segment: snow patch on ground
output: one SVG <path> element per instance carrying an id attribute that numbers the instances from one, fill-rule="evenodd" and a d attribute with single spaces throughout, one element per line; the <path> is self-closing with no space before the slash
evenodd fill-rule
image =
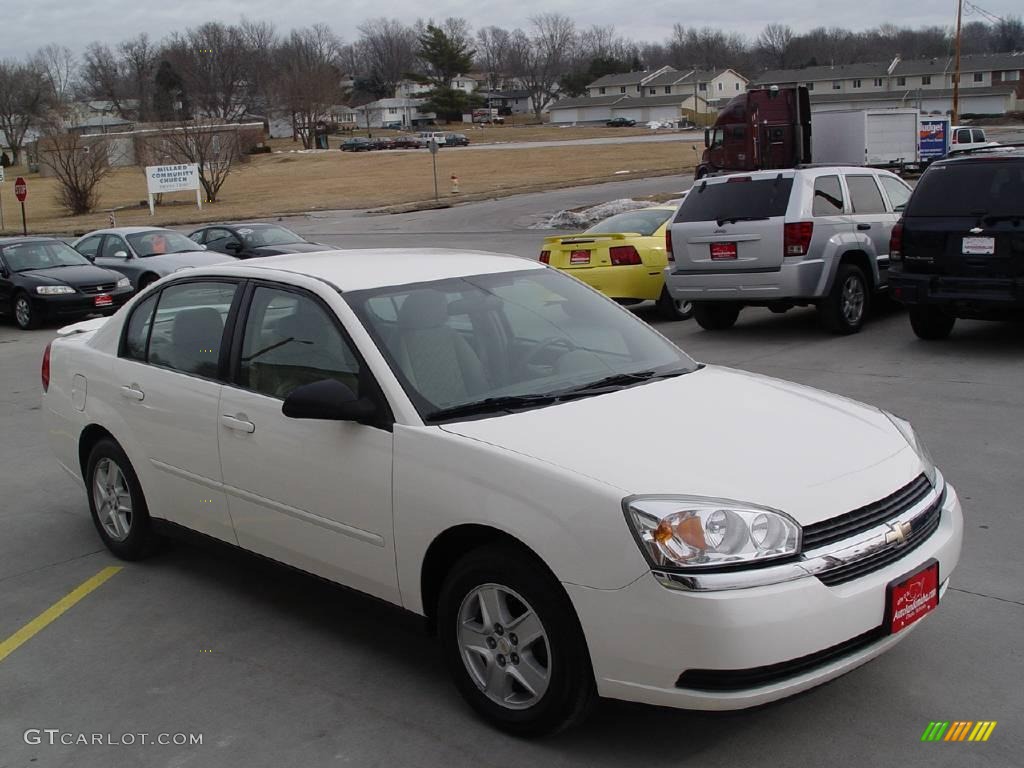
<path id="1" fill-rule="evenodd" d="M 653 203 L 649 201 L 641 201 L 630 199 L 618 199 L 587 208 L 576 210 L 563 210 L 531 226 L 534 229 L 584 229 L 613 215 L 633 210 L 651 207 Z"/>

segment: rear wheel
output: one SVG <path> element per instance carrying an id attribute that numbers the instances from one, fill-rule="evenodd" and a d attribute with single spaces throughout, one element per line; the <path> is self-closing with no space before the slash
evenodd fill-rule
<path id="1" fill-rule="evenodd" d="M 657 302 L 657 307 L 662 317 L 668 320 L 686 320 L 693 316 L 693 304 L 689 301 L 673 299 L 667 288 L 664 286 Z"/>
<path id="2" fill-rule="evenodd" d="M 151 554 L 156 548 L 159 538 L 153 530 L 141 486 L 129 460 L 119 445 L 111 439 L 102 439 L 94 446 L 87 461 L 86 484 L 91 514 L 99 535 L 109 550 L 118 557 L 127 560 L 139 560 Z"/>
<path id="3" fill-rule="evenodd" d="M 19 292 L 15 297 L 13 301 L 12 310 L 15 320 L 20 329 L 25 330 L 31 330 L 39 327 L 42 318 L 40 313 L 35 309 L 29 296 L 24 292 Z"/>
<path id="4" fill-rule="evenodd" d="M 733 302 L 693 302 L 692 309 L 693 316 L 697 323 L 705 330 L 725 330 L 730 328 L 736 323 L 741 307 Z"/>
<path id="5" fill-rule="evenodd" d="M 532 559 L 509 547 L 486 547 L 469 553 L 451 570 L 440 592 L 437 615 L 443 651 L 450 672 L 461 694 L 479 715 L 502 730 L 518 735 L 539 735 L 558 731 L 584 718 L 596 696 L 588 650 L 572 605 L 559 584 Z"/>
<path id="6" fill-rule="evenodd" d="M 854 264 L 847 263 L 839 265 L 831 291 L 819 306 L 820 316 L 825 327 L 833 333 L 846 335 L 858 332 L 863 325 L 869 306 L 869 295 L 868 282 L 862 270 Z"/>
<path id="7" fill-rule="evenodd" d="M 910 323 L 915 334 L 923 340 L 941 340 L 949 336 L 957 319 L 937 307 L 925 305 L 926 306 L 912 306 L 909 310 Z"/>

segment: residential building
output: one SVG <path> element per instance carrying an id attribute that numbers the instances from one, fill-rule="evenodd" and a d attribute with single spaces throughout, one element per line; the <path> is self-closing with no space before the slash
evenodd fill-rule
<path id="1" fill-rule="evenodd" d="M 501 91 L 488 91 L 480 92 L 481 97 L 485 100 L 487 106 L 491 108 L 497 108 L 502 115 L 515 115 L 532 113 L 532 103 L 529 91 L 522 89 Z"/>
<path id="2" fill-rule="evenodd" d="M 765 72 L 756 78 L 759 87 L 804 85 L 809 88 L 812 110 L 850 109 L 913 106 L 926 113 L 945 114 L 951 112 L 954 62 L 952 57 L 932 58 L 831 66 L 821 66 Z M 1024 104 L 1024 53 L 963 56 L 961 60 L 959 111 L 961 115 L 999 115 L 1019 110 Z"/>
<path id="3" fill-rule="evenodd" d="M 361 128 L 397 128 L 408 129 L 432 123 L 436 120 L 436 113 L 422 111 L 421 107 L 425 103 L 425 99 L 405 98 L 398 97 L 381 99 L 353 109 L 356 125 Z"/>
<path id="4" fill-rule="evenodd" d="M 681 120 L 685 112 L 705 113 L 711 110 L 700 96 L 695 98 L 692 93 L 687 95 L 633 96 L 621 94 L 592 97 L 587 96 L 560 100 L 550 106 L 550 123 L 555 124 L 600 123 L 619 117 L 634 120 L 639 124 L 650 122 L 676 122 Z"/>
<path id="5" fill-rule="evenodd" d="M 399 82 L 395 91 L 395 98 L 412 98 L 421 97 L 433 89 L 433 84 L 419 82 L 412 80 L 406 79 Z M 454 76 L 450 82 L 450 87 L 457 90 L 461 90 L 467 93 L 473 93 L 484 84 L 483 76 L 470 74 Z"/>

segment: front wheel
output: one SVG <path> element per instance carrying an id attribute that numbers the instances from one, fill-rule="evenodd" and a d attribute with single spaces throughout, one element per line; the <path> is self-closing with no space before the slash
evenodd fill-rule
<path id="1" fill-rule="evenodd" d="M 667 287 L 663 287 L 662 291 L 657 301 L 657 308 L 662 317 L 667 320 L 685 320 L 690 318 L 693 314 L 693 305 L 691 301 L 673 299 L 668 290 Z"/>
<path id="2" fill-rule="evenodd" d="M 13 314 L 18 327 L 22 330 L 32 330 L 39 327 L 41 320 L 41 315 L 34 307 L 30 298 L 26 293 L 20 292 L 15 297 L 13 303 Z"/>
<path id="3" fill-rule="evenodd" d="M 556 732 L 583 719 L 597 695 L 587 647 L 572 605 L 560 585 L 535 562 L 512 548 L 486 547 L 467 554 L 448 575 L 441 590 L 437 614 L 444 657 L 460 693 L 479 715 L 500 729 L 519 736 L 534 736 Z"/>
<path id="4" fill-rule="evenodd" d="M 731 302 L 694 302 L 692 311 L 695 320 L 704 330 L 725 330 L 730 328 L 736 323 L 740 310 L 740 306 Z"/>
<path id="5" fill-rule="evenodd" d="M 926 306 L 912 306 L 909 310 L 910 323 L 914 332 L 921 340 L 939 340 L 947 338 L 950 334 L 954 326 L 956 318 L 937 307 L 924 305 Z"/>

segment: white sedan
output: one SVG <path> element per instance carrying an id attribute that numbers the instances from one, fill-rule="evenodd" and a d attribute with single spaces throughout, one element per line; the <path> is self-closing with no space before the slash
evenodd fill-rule
<path id="1" fill-rule="evenodd" d="M 533 261 L 485 253 L 381 250 L 297 254 L 191 269 L 156 282 L 111 318 L 72 326 L 46 350 L 42 372 L 47 432 L 61 465 L 84 484 L 98 533 L 112 553 L 129 560 L 149 554 L 170 522 L 377 596 L 426 617 L 437 630 L 454 680 L 467 701 L 490 722 L 517 734 L 547 733 L 580 719 L 598 696 L 694 709 L 736 709 L 780 699 L 841 675 L 892 647 L 937 606 L 959 558 L 963 525 L 960 504 L 907 422 L 873 407 L 786 382 L 695 362 L 635 316 L 570 277 Z"/>

